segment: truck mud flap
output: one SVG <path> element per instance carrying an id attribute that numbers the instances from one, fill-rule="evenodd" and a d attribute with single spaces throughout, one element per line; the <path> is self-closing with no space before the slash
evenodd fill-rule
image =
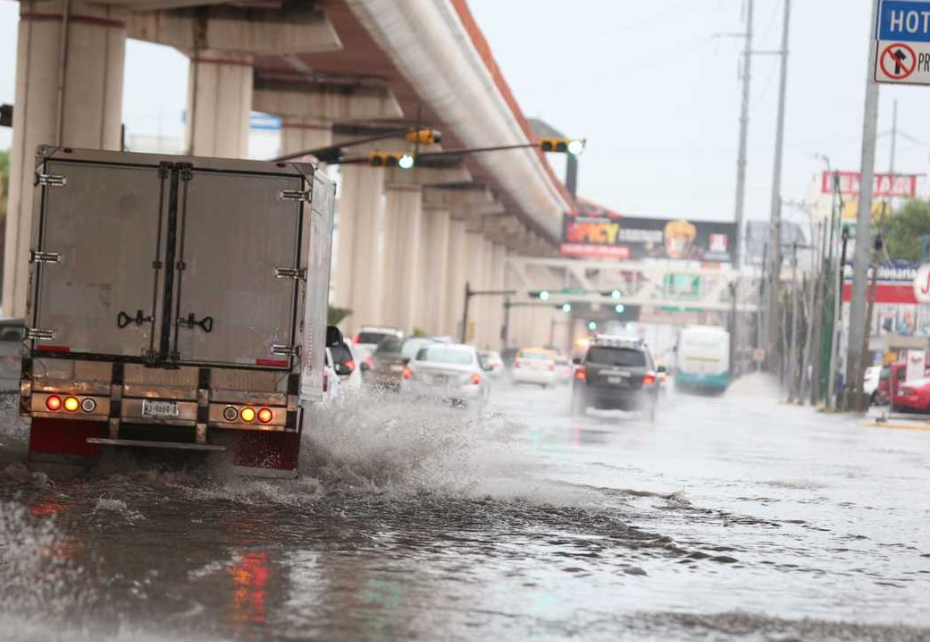
<path id="1" fill-rule="evenodd" d="M 297 476 L 300 441 L 300 433 L 286 432 L 237 432 L 227 436 L 231 439 L 232 461 L 236 472 L 247 475 L 291 478 Z"/>
<path id="2" fill-rule="evenodd" d="M 92 443 L 88 443 L 88 439 L 106 436 L 106 425 L 100 422 L 38 418 L 33 418 L 30 429 L 29 456 L 30 467 L 40 468 L 44 465 L 85 468 L 93 465 L 100 453 L 100 446 Z"/>

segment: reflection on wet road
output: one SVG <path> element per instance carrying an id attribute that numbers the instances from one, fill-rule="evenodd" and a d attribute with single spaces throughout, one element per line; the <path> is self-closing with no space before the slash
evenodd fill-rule
<path id="1" fill-rule="evenodd" d="M 779 404 L 761 380 L 746 379 L 721 398 L 670 396 L 657 424 L 613 412 L 570 418 L 566 390 L 495 389 L 493 410 L 480 418 L 457 409 L 413 407 L 389 396 L 316 418 L 320 427 L 306 437 L 302 479 L 288 482 L 229 479 L 213 467 L 189 472 L 157 470 L 120 453 L 89 478 L 53 482 L 22 470 L 25 430 L 10 416 L 0 434 L 0 639 L 381 640 L 385 639 L 784 640 L 930 640 L 930 517 L 930 433 L 861 427 L 853 418 L 829 417 Z"/>

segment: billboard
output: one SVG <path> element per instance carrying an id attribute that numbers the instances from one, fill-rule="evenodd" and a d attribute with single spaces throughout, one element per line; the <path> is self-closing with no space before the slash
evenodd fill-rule
<path id="1" fill-rule="evenodd" d="M 874 299 L 875 304 L 870 331 L 871 336 L 897 335 L 904 336 L 930 336 L 930 306 L 919 304 L 915 296 L 913 283 L 920 267 L 917 263 L 902 262 L 880 264 Z M 849 303 L 851 299 L 853 272 L 852 263 L 847 263 L 844 269 L 844 285 L 843 289 L 844 319 L 848 316 Z M 869 268 L 867 290 L 868 296 L 872 299 L 871 284 L 873 266 Z"/>
<path id="2" fill-rule="evenodd" d="M 878 198 L 898 197 L 905 198 L 915 198 L 916 192 L 918 175 L 908 174 L 875 174 L 873 185 L 873 197 Z M 836 177 L 840 194 L 859 196 L 861 183 L 861 176 L 860 172 L 842 171 L 823 171 L 821 179 L 821 190 L 824 195 L 833 193 L 834 179 Z"/>
<path id="3" fill-rule="evenodd" d="M 564 256 L 608 258 L 621 260 L 650 258 L 718 262 L 732 262 L 738 235 L 735 223 L 630 217 L 617 215 L 611 212 L 582 212 L 564 215 L 561 252 Z"/>

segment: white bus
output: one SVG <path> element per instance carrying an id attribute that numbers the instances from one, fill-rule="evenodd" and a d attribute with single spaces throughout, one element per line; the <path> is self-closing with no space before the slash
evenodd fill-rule
<path id="1" fill-rule="evenodd" d="M 687 326 L 680 331 L 676 348 L 676 360 L 675 383 L 676 390 L 688 390 L 717 392 L 722 393 L 727 389 L 729 378 L 729 358 L 730 336 L 728 330 L 715 326 Z"/>

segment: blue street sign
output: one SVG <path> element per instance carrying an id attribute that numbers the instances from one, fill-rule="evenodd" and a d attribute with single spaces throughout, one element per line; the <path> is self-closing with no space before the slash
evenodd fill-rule
<path id="1" fill-rule="evenodd" d="M 905 42 L 930 42 L 930 1 L 910 0 L 883 0 L 880 5 L 878 18 L 876 39 L 882 41 Z"/>

